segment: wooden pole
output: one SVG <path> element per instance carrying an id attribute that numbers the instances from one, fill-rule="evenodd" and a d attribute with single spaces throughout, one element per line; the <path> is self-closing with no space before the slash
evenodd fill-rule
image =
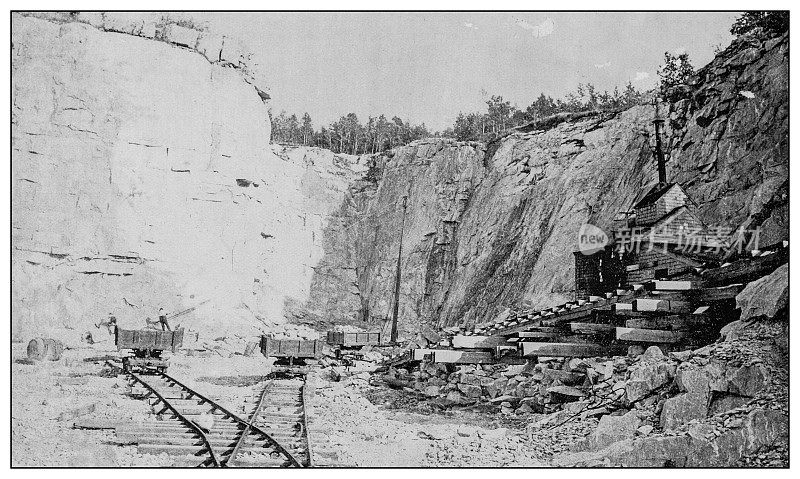
<path id="1" fill-rule="evenodd" d="M 655 145 L 654 154 L 658 168 L 658 178 L 660 184 L 666 184 L 667 178 L 664 154 L 662 149 L 661 136 L 661 128 L 664 122 L 664 120 L 660 117 L 658 100 L 656 97 L 654 100 L 655 113 L 653 122 L 655 133 Z"/>
<path id="2" fill-rule="evenodd" d="M 407 207 L 407 196 L 404 196 L 402 202 L 403 212 L 400 231 L 400 242 L 397 261 L 395 287 L 394 302 L 391 333 L 390 338 L 391 343 L 396 343 L 398 338 L 398 326 L 399 298 L 401 279 L 401 264 L 403 240 L 404 226 Z"/>

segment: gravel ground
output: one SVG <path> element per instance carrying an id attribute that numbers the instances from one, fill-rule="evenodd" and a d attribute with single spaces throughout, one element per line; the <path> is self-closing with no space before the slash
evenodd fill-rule
<path id="1" fill-rule="evenodd" d="M 475 412 L 461 411 L 427 412 L 424 405 L 418 410 L 373 404 L 368 397 L 374 400 L 386 390 L 370 386 L 363 379 L 347 378 L 340 382 L 329 382 L 318 377 L 314 381 L 317 387 L 313 402 L 312 438 L 327 436 L 340 464 L 348 466 L 542 466 L 522 429 L 516 427 L 511 420 Z M 85 467 L 170 466 L 173 458 L 164 454 L 158 456 L 137 454 L 135 446 L 117 446 L 113 430 L 73 429 L 74 418 L 65 418 L 63 414 L 94 403 L 95 410 L 78 417 L 78 421 L 93 420 L 129 424 L 153 418 L 150 408 L 145 402 L 127 396 L 127 383 L 106 366 L 84 361 L 85 358 L 114 354 L 114 351 L 88 347 L 84 349 L 66 350 L 61 361 L 30 364 L 15 362 L 12 367 L 12 464 L 16 466 Z M 241 413 L 245 398 L 261 390 L 271 367 L 270 362 L 262 357 L 190 357 L 177 355 L 171 359 L 170 375 L 237 412 Z M 26 357 L 24 344 L 14 344 L 13 355 L 14 360 Z"/>
<path id="2" fill-rule="evenodd" d="M 149 408 L 144 402 L 132 399 L 122 394 L 127 384 L 122 378 L 103 377 L 104 369 L 101 365 L 84 362 L 85 357 L 107 354 L 106 351 L 95 349 L 67 350 L 60 361 L 52 362 L 45 361 L 31 365 L 16 362 L 26 356 L 24 344 L 12 344 L 12 351 L 12 465 L 35 467 L 96 467 L 163 466 L 171 464 L 172 460 L 167 455 L 155 456 L 138 454 L 135 446 L 117 446 L 112 444 L 114 432 L 106 430 L 84 430 L 72 428 L 74 421 L 64 416 L 73 410 L 94 404 L 95 410 L 78 419 L 135 421 L 148 415 Z"/>
<path id="3" fill-rule="evenodd" d="M 343 381 L 321 384 L 317 393 L 319 424 L 327 433 L 343 463 L 358 466 L 487 467 L 516 466 L 532 467 L 545 465 L 538 459 L 526 438 L 525 431 L 508 427 L 502 418 L 465 411 L 451 411 L 437 412 L 405 394 L 369 386 L 366 381 L 351 378 Z M 383 399 L 382 403 L 374 404 L 379 399 Z"/>
<path id="4" fill-rule="evenodd" d="M 375 467 L 460 467 L 547 466 L 552 456 L 567 450 L 597 427 L 597 419 L 574 420 L 553 429 L 526 429 L 538 415 L 502 415 L 489 405 L 444 409 L 437 403 L 415 394 L 369 385 L 363 373 L 334 383 L 315 374 L 316 393 L 313 398 L 312 438 L 327 436 L 341 466 Z M 67 350 L 61 360 L 30 365 L 15 361 L 12 367 L 12 464 L 16 466 L 117 466 L 170 466 L 173 459 L 165 454 L 158 456 L 137 454 L 135 446 L 116 446 L 114 431 L 73 429 L 73 419 L 63 416 L 78 408 L 94 404 L 95 410 L 79 418 L 124 423 L 140 422 L 153 416 L 146 402 L 126 396 L 127 383 L 100 363 L 85 362 L 85 358 L 115 354 L 96 345 L 85 349 Z M 203 357 L 177 355 L 171 358 L 170 375 L 236 412 L 242 413 L 245 399 L 261 391 L 271 369 L 271 362 L 261 356 Z M 777 408 L 786 409 L 787 374 L 780 357 L 764 354 L 764 350 L 773 350 L 774 327 L 760 326 L 746 331 L 738 341 L 717 346 L 715 354 L 745 357 L 751 348 L 764 358 L 773 380 L 766 397 Z M 787 463 L 788 450 L 783 443 L 741 459 L 740 466 L 761 466 Z M 12 353 L 15 360 L 25 357 L 25 345 L 14 343 Z"/>

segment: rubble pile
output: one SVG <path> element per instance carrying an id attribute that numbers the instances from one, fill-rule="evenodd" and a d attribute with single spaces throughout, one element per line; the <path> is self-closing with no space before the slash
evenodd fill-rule
<path id="1" fill-rule="evenodd" d="M 554 455 L 569 450 L 569 454 L 557 459 L 562 465 L 600 465 L 608 462 L 641 466 L 664 465 L 675 457 L 699 466 L 729 465 L 759 448 L 782 450 L 788 423 L 788 372 L 785 361 L 788 350 L 779 339 L 785 335 L 786 323 L 780 320 L 761 320 L 730 328 L 725 340 L 694 350 L 665 353 L 654 345 L 639 354 L 633 348 L 628 356 L 600 358 L 540 358 L 540 362 L 521 365 L 456 365 L 422 362 L 417 370 L 391 369 L 384 377 L 387 384 L 413 390 L 441 408 L 483 405 L 508 417 L 520 418 L 526 422 L 529 441 L 539 444 L 541 455 Z M 662 443 L 686 443 L 683 453 L 665 449 L 649 458 L 631 453 L 612 454 L 605 450 L 626 442 L 637 441 L 636 452 L 641 442 L 648 447 L 661 447 Z M 689 453 L 691 440 L 697 443 L 692 447 L 715 448 L 716 453 L 701 453 L 702 464 Z"/>

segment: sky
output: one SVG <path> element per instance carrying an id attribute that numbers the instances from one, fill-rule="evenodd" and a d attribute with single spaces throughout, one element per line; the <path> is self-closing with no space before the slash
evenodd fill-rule
<path id="1" fill-rule="evenodd" d="M 728 29 L 739 14 L 732 12 L 649 12 L 631 13 L 609 12 L 531 12 L 487 13 L 469 12 L 359 13 L 355 12 L 231 13 L 216 12 L 203 16 L 212 31 L 240 38 L 245 42 L 269 83 L 273 112 L 310 113 L 316 127 L 326 124 L 347 113 L 354 111 L 362 122 L 381 113 L 425 124 L 434 131 L 450 127 L 459 112 L 484 111 L 487 98 L 498 94 L 523 109 L 542 93 L 558 98 L 575 89 L 578 84 L 590 82 L 601 90 L 621 88 L 630 80 L 640 90 L 656 85 L 658 68 L 663 62 L 664 52 L 687 52 L 693 65 L 697 68 L 712 60 L 715 47 L 726 47 L 732 39 Z"/>

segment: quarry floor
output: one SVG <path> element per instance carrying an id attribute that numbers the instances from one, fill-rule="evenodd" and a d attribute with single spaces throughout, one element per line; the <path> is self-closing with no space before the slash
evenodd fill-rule
<path id="1" fill-rule="evenodd" d="M 547 438 L 526 436 L 524 419 L 512 420 L 480 409 L 438 410 L 406 393 L 369 385 L 363 374 L 346 377 L 338 382 L 330 382 L 320 377 L 315 379 L 316 391 L 313 402 L 312 437 L 327 436 L 340 465 L 364 467 L 455 467 L 546 466 L 549 456 L 568 447 L 574 440 L 593 430 L 593 424 L 580 424 L 558 429 Z M 127 381 L 100 361 L 85 361 L 116 353 L 100 343 L 80 349 L 67 349 L 59 361 L 24 364 L 25 344 L 13 343 L 12 351 L 12 465 L 27 467 L 168 467 L 173 464 L 170 455 L 139 454 L 135 445 L 117 445 L 113 429 L 75 429 L 73 423 L 90 421 L 129 424 L 150 419 L 153 411 L 144 401 L 126 396 Z M 241 412 L 245 398 L 261 390 L 271 365 L 264 357 L 193 357 L 178 355 L 172 357 L 169 374 L 235 411 Z"/>

